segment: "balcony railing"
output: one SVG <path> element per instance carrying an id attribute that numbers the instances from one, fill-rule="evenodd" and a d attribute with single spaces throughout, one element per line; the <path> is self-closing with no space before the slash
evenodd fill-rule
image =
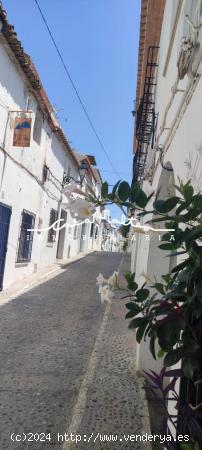
<path id="1" fill-rule="evenodd" d="M 138 109 L 136 115 L 136 139 L 137 145 L 136 152 L 134 157 L 133 176 L 133 182 L 137 181 L 137 180 L 141 181 L 144 177 L 144 173 L 146 162 L 149 146 L 153 147 L 154 143 L 154 137 L 156 128 L 157 116 L 155 112 L 155 95 L 156 81 L 157 69 L 158 65 L 157 60 L 159 47 L 154 46 L 150 46 L 148 49 L 145 77 L 143 95 L 140 101 Z"/>

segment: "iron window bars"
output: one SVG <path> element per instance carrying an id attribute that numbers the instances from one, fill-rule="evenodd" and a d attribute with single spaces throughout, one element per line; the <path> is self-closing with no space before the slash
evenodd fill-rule
<path id="1" fill-rule="evenodd" d="M 49 226 L 52 226 L 58 219 L 58 214 L 56 210 L 55 209 L 51 209 L 50 211 L 50 215 Z M 56 230 L 52 228 L 51 227 L 48 231 L 48 243 L 53 243 L 55 241 L 56 235 Z"/>
<path id="2" fill-rule="evenodd" d="M 19 239 L 18 246 L 17 262 L 19 263 L 24 262 L 30 262 L 31 258 L 32 247 L 33 239 L 33 231 L 30 230 L 34 228 L 35 218 L 35 216 L 27 211 L 23 210 L 21 217 L 21 222 Z"/>

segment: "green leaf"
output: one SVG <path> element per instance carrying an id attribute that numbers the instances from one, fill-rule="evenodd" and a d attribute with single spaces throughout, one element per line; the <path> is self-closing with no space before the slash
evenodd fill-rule
<path id="1" fill-rule="evenodd" d="M 142 208 L 145 208 L 146 204 L 147 206 L 148 198 L 147 196 L 141 188 L 139 183 L 135 183 L 131 191 L 130 200 L 138 206 Z"/>
<path id="2" fill-rule="evenodd" d="M 173 242 L 171 239 L 171 237 L 173 234 L 173 232 L 169 232 L 164 234 L 163 234 L 161 238 L 162 241 Z"/>
<path id="3" fill-rule="evenodd" d="M 135 292 L 137 290 L 138 286 L 138 284 L 136 282 L 132 281 L 129 283 L 128 282 L 128 287 L 131 291 Z"/>
<path id="4" fill-rule="evenodd" d="M 198 319 L 202 317 L 202 304 L 200 303 L 201 304 L 196 303 L 194 309 L 193 314 L 196 319 Z"/>
<path id="5" fill-rule="evenodd" d="M 164 365 L 165 367 L 169 367 L 175 365 L 178 361 L 182 359 L 183 353 L 184 351 L 182 347 L 180 347 L 178 348 L 173 350 L 167 353 L 167 354 L 164 359 Z"/>
<path id="6" fill-rule="evenodd" d="M 201 225 L 192 229 L 186 229 L 183 234 L 183 240 L 186 241 L 192 240 L 196 240 L 202 237 L 202 227 Z"/>
<path id="7" fill-rule="evenodd" d="M 136 198 L 136 197 L 138 193 L 141 188 L 139 182 L 137 182 L 132 186 L 130 196 L 130 200 L 133 204 L 135 202 Z"/>
<path id="8" fill-rule="evenodd" d="M 141 308 L 134 302 L 127 302 L 129 303 L 125 303 L 127 304 L 125 305 L 127 309 L 139 312 L 143 309 Z"/>
<path id="9" fill-rule="evenodd" d="M 125 238 L 127 237 L 130 231 L 131 226 L 130 224 L 128 225 L 122 225 L 119 227 L 119 231 L 121 235 Z"/>
<path id="10" fill-rule="evenodd" d="M 191 199 L 188 201 L 182 202 L 180 206 L 176 209 L 176 215 L 180 214 L 180 213 L 186 209 L 187 209 L 190 204 L 192 199 Z"/>
<path id="11" fill-rule="evenodd" d="M 147 198 L 147 204 L 153 196 L 154 194 L 154 192 L 152 192 Z"/>
<path id="12" fill-rule="evenodd" d="M 146 195 L 142 189 L 140 189 L 136 196 L 135 201 L 135 202 L 139 207 L 144 208 L 147 204 L 148 199 Z"/>
<path id="13" fill-rule="evenodd" d="M 165 294 L 164 297 L 166 299 L 179 299 L 179 301 L 183 301 L 184 297 L 185 297 L 185 293 L 183 292 L 178 292 L 180 291 L 176 289 L 171 291 L 170 291 Z"/>
<path id="14" fill-rule="evenodd" d="M 138 312 L 134 310 L 135 311 L 131 310 L 129 311 L 128 311 L 125 317 L 125 319 L 129 319 L 135 317 L 138 313 L 139 315 L 139 310 Z"/>
<path id="15" fill-rule="evenodd" d="M 188 254 L 187 253 L 186 251 L 182 251 L 178 252 L 174 252 L 166 256 L 170 257 L 179 256 L 184 254 Z"/>
<path id="16" fill-rule="evenodd" d="M 193 450 L 193 447 L 191 445 L 187 444 L 180 444 L 180 449 L 183 450 Z"/>
<path id="17" fill-rule="evenodd" d="M 108 184 L 109 183 L 105 182 L 102 184 L 101 193 L 102 198 L 106 198 L 108 195 Z"/>
<path id="18" fill-rule="evenodd" d="M 193 450 L 200 450 L 200 448 L 198 443 L 197 441 L 194 445 L 194 446 Z"/>
<path id="19" fill-rule="evenodd" d="M 153 337 L 151 337 L 150 342 L 149 348 L 152 355 L 155 360 L 156 360 L 155 345 L 155 338 Z"/>
<path id="20" fill-rule="evenodd" d="M 162 283 L 155 283 L 153 287 L 160 293 L 161 293 L 163 296 L 165 292 L 164 291 L 164 287 Z"/>
<path id="21" fill-rule="evenodd" d="M 134 281 L 135 273 L 127 272 L 124 275 L 124 276 L 127 282 L 127 287 L 132 291 L 136 291 L 138 287 L 138 284 Z"/>
<path id="22" fill-rule="evenodd" d="M 184 373 L 187 378 L 192 378 L 196 369 L 198 369 L 198 364 L 196 360 L 192 358 L 185 358 L 187 359 L 183 359 L 182 364 L 182 369 Z"/>
<path id="23" fill-rule="evenodd" d="M 149 296 L 150 292 L 148 289 L 138 289 L 140 290 L 136 291 L 136 297 L 138 302 L 142 302 Z"/>
<path id="24" fill-rule="evenodd" d="M 200 194 L 196 195 L 194 195 L 192 199 L 192 203 L 194 208 L 201 210 L 202 210 L 202 195 Z"/>
<path id="25" fill-rule="evenodd" d="M 162 357 L 164 357 L 165 353 L 165 351 L 161 349 L 160 349 L 157 355 L 160 360 Z"/>
<path id="26" fill-rule="evenodd" d="M 162 275 L 162 279 L 168 284 L 169 283 L 172 281 L 172 277 L 170 273 L 164 275 Z"/>
<path id="27" fill-rule="evenodd" d="M 169 251 L 177 249 L 181 247 L 181 244 L 180 243 L 170 242 L 172 243 L 168 243 L 162 244 L 158 247 L 162 250 L 171 250 Z"/>
<path id="28" fill-rule="evenodd" d="M 186 201 L 190 201 L 192 199 L 194 192 L 194 190 L 192 186 L 188 183 L 184 185 L 183 190 L 183 195 Z"/>
<path id="29" fill-rule="evenodd" d="M 169 229 L 173 229 L 177 230 L 178 226 L 178 223 L 175 221 L 173 220 L 165 223 L 165 227 L 169 230 Z M 170 221 L 170 218 L 169 219 Z"/>
<path id="30" fill-rule="evenodd" d="M 145 320 L 145 318 L 143 317 L 139 317 L 134 319 L 130 322 L 129 327 L 129 329 L 135 329 L 141 326 L 142 324 Z"/>
<path id="31" fill-rule="evenodd" d="M 179 197 L 172 197 L 164 201 L 162 200 L 156 200 L 153 205 L 156 210 L 161 213 L 166 213 L 172 210 L 177 205 L 179 201 Z"/>
<path id="32" fill-rule="evenodd" d="M 177 282 L 179 283 L 180 281 L 181 285 L 182 287 L 183 285 L 182 283 L 184 283 L 184 289 L 186 286 L 186 285 L 190 272 L 190 267 L 186 267 L 178 273 L 177 278 Z"/>
<path id="33" fill-rule="evenodd" d="M 130 196 L 130 194 L 131 190 L 129 185 L 126 181 L 122 181 L 119 185 L 118 190 L 118 195 L 121 201 L 125 202 Z"/>
<path id="34" fill-rule="evenodd" d="M 200 266 L 200 264 L 202 256 L 202 248 L 199 246 L 198 246 L 196 242 L 193 242 L 191 248 L 189 250 L 190 257 L 194 260 L 195 263 Z"/>
<path id="35" fill-rule="evenodd" d="M 163 216 L 165 217 L 160 217 L 152 219 L 146 222 L 147 224 L 151 224 L 161 222 L 163 222 L 170 219 L 170 217 L 168 216 Z"/>
<path id="36" fill-rule="evenodd" d="M 139 344 L 143 338 L 144 334 L 145 331 L 148 324 L 148 320 L 145 320 L 139 327 L 136 333 L 136 340 Z"/>
<path id="37" fill-rule="evenodd" d="M 202 280 L 201 275 L 200 277 L 197 281 L 196 290 L 196 294 L 197 298 L 200 303 L 202 302 Z"/>
<path id="38" fill-rule="evenodd" d="M 179 341 L 181 333 L 181 331 L 185 326 L 185 322 L 181 318 L 176 316 L 176 319 L 171 317 L 171 319 L 165 323 L 161 323 L 161 321 L 157 322 L 156 326 L 157 334 L 159 340 L 159 344 L 161 348 L 167 352 L 171 351 L 172 350 L 174 345 Z"/>
<path id="39" fill-rule="evenodd" d="M 127 282 L 131 281 L 132 280 L 133 282 L 135 275 L 136 274 L 129 271 L 128 271 L 124 273 L 124 276 Z"/>
<path id="40" fill-rule="evenodd" d="M 116 192 L 118 187 L 120 184 L 121 180 L 119 180 L 113 187 L 112 191 L 112 195 L 114 196 Z"/>
<path id="41" fill-rule="evenodd" d="M 186 214 L 180 215 L 177 216 L 176 219 L 177 220 L 183 223 L 185 223 L 191 221 L 195 219 L 200 215 L 202 211 L 200 207 L 200 209 L 191 208 Z"/>
<path id="42" fill-rule="evenodd" d="M 181 270 L 185 267 L 191 262 L 191 258 L 187 258 L 186 260 L 174 267 L 171 271 L 171 273 L 179 272 Z"/>

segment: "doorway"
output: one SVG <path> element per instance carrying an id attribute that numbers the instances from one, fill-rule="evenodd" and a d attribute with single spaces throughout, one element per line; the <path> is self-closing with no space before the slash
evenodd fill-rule
<path id="1" fill-rule="evenodd" d="M 57 258 L 59 259 L 63 259 L 64 255 L 64 251 L 65 237 L 66 227 L 64 227 L 59 230 L 58 246 L 57 249 Z M 61 210 L 60 223 L 60 227 L 67 223 L 67 213 L 65 210 Z"/>
<path id="2" fill-rule="evenodd" d="M 85 242 L 86 236 L 86 225 L 84 222 L 81 227 L 81 231 L 80 246 L 80 252 L 84 252 L 85 250 L 85 246 L 86 246 Z"/>
<path id="3" fill-rule="evenodd" d="M 10 220 L 11 212 L 11 208 L 4 205 L 0 204 L 0 290 L 4 289 L 3 288 L 3 280 L 4 274 L 5 264 L 7 249 L 8 236 L 9 232 Z"/>

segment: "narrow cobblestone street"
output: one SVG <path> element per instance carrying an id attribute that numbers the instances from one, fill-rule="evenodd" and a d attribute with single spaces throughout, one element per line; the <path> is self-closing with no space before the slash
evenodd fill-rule
<path id="1" fill-rule="evenodd" d="M 124 441 L 122 435 L 144 432 L 144 405 L 140 383 L 135 374 L 135 338 L 133 333 L 128 331 L 127 324 L 124 320 L 125 310 L 123 303 L 115 299 L 112 306 L 103 306 L 99 300 L 95 279 L 99 272 L 107 276 L 117 269 L 122 259 L 122 255 L 117 253 L 95 253 L 63 269 L 63 273 L 33 289 L 1 307 L 0 322 L 1 337 L 0 342 L 0 355 L 1 359 L 0 378 L 1 401 L 0 402 L 1 450 L 20 450 L 29 449 L 33 450 L 86 449 L 111 449 L 142 448 L 141 444 Z M 81 442 L 64 442 L 63 433 L 79 433 L 82 437 Z M 110 433 L 119 434 L 119 442 L 103 442 L 99 437 Z M 20 435 L 26 434 L 31 441 L 13 442 L 10 437 L 12 433 Z M 129 269 L 129 260 L 126 256 L 121 270 Z M 41 435 L 38 441 L 33 441 L 32 433 Z"/>

